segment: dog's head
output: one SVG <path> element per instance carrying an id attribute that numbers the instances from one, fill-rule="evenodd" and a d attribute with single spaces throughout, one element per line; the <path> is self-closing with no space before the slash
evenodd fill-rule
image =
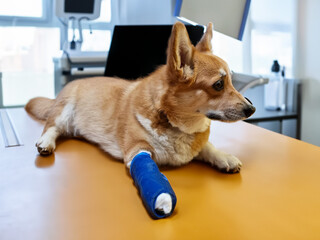
<path id="1" fill-rule="evenodd" d="M 211 119 L 230 122 L 245 119 L 254 114 L 255 108 L 248 99 L 244 98 L 232 85 L 231 74 L 230 70 L 226 62 L 212 53 L 211 38 L 212 40 L 212 23 L 209 23 L 205 32 L 202 38 L 195 47 L 191 43 L 186 28 L 182 23 L 177 22 L 173 27 L 171 36 L 169 42 L 167 53 L 167 71 L 171 94 L 170 95 L 168 101 L 171 105 L 175 105 L 181 111 L 188 113 L 201 114 Z"/>

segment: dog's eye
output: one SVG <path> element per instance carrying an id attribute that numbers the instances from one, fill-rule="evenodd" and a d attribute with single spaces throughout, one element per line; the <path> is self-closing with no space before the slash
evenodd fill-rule
<path id="1" fill-rule="evenodd" d="M 217 91 L 219 91 L 223 89 L 224 87 L 224 83 L 223 79 L 222 79 L 218 80 L 218 81 L 214 83 L 212 87 Z"/>

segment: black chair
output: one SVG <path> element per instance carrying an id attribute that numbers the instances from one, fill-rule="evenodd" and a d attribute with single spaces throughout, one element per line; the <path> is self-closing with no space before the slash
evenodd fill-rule
<path id="1" fill-rule="evenodd" d="M 155 70 L 158 66 L 166 63 L 166 52 L 169 38 L 171 33 L 172 25 L 140 25 L 136 26 L 132 25 L 127 26 L 119 25 L 114 28 L 112 40 L 108 56 L 104 76 L 117 77 L 128 79 L 134 79 L 146 76 Z M 186 26 L 191 42 L 195 45 L 202 37 L 204 30 L 204 26 L 195 26 L 189 25 Z"/>

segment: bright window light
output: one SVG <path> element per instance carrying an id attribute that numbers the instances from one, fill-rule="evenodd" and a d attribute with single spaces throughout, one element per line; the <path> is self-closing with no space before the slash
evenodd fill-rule
<path id="1" fill-rule="evenodd" d="M 42 12 L 43 6 L 43 0 L 0 0 L 0 15 L 6 16 L 21 17 L 30 17 L 41 18 L 43 15 L 43 10 Z"/>
<path id="2" fill-rule="evenodd" d="M 83 41 L 81 49 L 81 51 L 103 51 L 107 52 L 109 50 L 111 41 L 111 31 L 109 30 L 101 30 L 93 29 L 91 33 L 89 29 L 84 29 L 82 30 L 83 36 Z M 71 28 L 68 31 L 68 42 L 72 41 L 73 36 L 73 32 Z M 75 32 L 75 41 L 80 38 L 79 37 L 79 33 L 77 29 Z"/>
<path id="3" fill-rule="evenodd" d="M 101 3 L 100 13 L 100 17 L 97 19 L 91 22 L 94 22 L 92 23 L 97 22 L 107 22 L 107 23 L 111 21 L 111 0 L 102 0 Z"/>
<path id="4" fill-rule="evenodd" d="M 295 1 L 289 0 L 252 0 L 251 13 L 251 23 L 252 27 L 251 36 L 251 59 L 252 73 L 257 74 L 270 74 L 273 61 L 278 60 L 281 67 L 285 67 L 285 77 L 292 77 L 293 41 L 294 18 L 295 14 L 294 7 Z"/>
<path id="5" fill-rule="evenodd" d="M 292 22 L 294 18 L 294 7 L 295 1 L 293 0 L 252 0 L 251 3 L 251 17 L 254 22 L 261 22 L 271 24 L 292 24 Z"/>
<path id="6" fill-rule="evenodd" d="M 54 72 L 53 57 L 56 56 L 60 46 L 60 33 L 59 28 L 20 27 L 0 27 L 0 71 L 2 74 L 2 89 L 3 103 L 5 106 L 24 105 L 31 97 L 42 96 L 52 98 L 54 97 Z"/>
<path id="7" fill-rule="evenodd" d="M 274 60 L 278 60 L 281 66 L 285 66 L 286 70 L 286 75 L 291 77 L 292 73 L 292 36 L 290 32 L 264 31 L 252 30 L 252 67 L 253 73 L 264 74 L 270 74 L 272 65 Z"/>
<path id="8" fill-rule="evenodd" d="M 107 30 L 92 30 L 92 34 L 91 35 L 89 30 L 84 30 L 83 35 L 85 40 L 83 43 L 82 47 L 82 51 L 105 51 L 105 52 L 109 51 L 111 40 L 111 31 Z"/>

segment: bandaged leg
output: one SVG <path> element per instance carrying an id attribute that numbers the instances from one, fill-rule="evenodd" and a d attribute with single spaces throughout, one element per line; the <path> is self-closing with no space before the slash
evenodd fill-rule
<path id="1" fill-rule="evenodd" d="M 141 152 L 134 157 L 130 164 L 130 173 L 133 179 L 135 184 L 138 189 L 142 200 L 147 210 L 151 217 L 156 219 L 161 218 L 167 217 L 171 215 L 175 207 L 177 199 L 173 190 L 168 180 L 159 170 L 156 164 L 151 158 L 150 154 L 145 152 Z"/>

